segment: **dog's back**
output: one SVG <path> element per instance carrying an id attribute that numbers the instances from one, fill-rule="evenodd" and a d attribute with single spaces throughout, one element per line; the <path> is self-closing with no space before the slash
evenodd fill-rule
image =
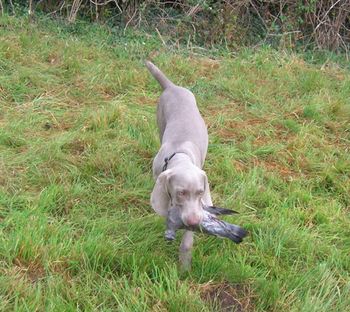
<path id="1" fill-rule="evenodd" d="M 176 145 L 189 141 L 195 144 L 199 149 L 201 154 L 205 156 L 207 150 L 208 138 L 207 129 L 198 109 L 195 98 L 191 91 L 185 88 L 177 86 L 168 79 L 155 65 L 150 62 L 146 62 L 146 66 L 154 77 L 160 84 L 164 90 L 160 98 L 157 110 L 157 118 L 160 134 L 162 144 L 167 143 L 172 145 Z"/>

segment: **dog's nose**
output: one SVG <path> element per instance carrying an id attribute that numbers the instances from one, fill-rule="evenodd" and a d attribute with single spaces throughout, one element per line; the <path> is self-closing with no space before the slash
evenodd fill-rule
<path id="1" fill-rule="evenodd" d="M 191 215 L 193 216 L 190 216 L 186 218 L 186 222 L 188 226 L 194 226 L 198 225 L 201 221 L 201 220 L 200 216 L 195 215 Z"/>

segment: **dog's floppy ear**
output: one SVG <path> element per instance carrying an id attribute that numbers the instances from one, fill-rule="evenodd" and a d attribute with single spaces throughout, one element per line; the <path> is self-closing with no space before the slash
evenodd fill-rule
<path id="1" fill-rule="evenodd" d="M 165 217 L 168 215 L 168 211 L 170 207 L 171 198 L 168 192 L 168 181 L 172 171 L 173 170 L 169 169 L 160 174 L 157 179 L 153 190 L 151 196 L 151 205 L 154 210 L 160 215 Z"/>
<path id="2" fill-rule="evenodd" d="M 202 170 L 201 172 L 203 177 L 204 183 L 204 191 L 206 192 L 210 191 L 209 189 L 209 185 L 207 176 L 205 172 L 205 171 Z"/>
<path id="3" fill-rule="evenodd" d="M 202 200 L 204 204 L 208 206 L 212 206 L 212 202 L 210 193 L 210 189 L 207 176 L 205 172 L 205 171 L 202 170 L 202 172 L 204 183 L 204 193 L 203 198 Z"/>

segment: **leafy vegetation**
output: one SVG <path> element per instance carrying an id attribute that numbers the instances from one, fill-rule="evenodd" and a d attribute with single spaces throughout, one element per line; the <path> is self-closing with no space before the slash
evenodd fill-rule
<path id="1" fill-rule="evenodd" d="M 188 311 L 219 311 L 232 305 L 238 311 L 347 311 L 350 306 L 350 223 L 349 219 L 350 161 L 350 74 L 347 65 L 328 53 L 321 64 L 316 57 L 280 52 L 263 47 L 256 51 L 244 50 L 235 55 L 220 51 L 204 51 L 202 56 L 185 49 L 168 49 L 157 36 L 134 32 L 120 38 L 103 27 L 79 24 L 68 26 L 40 19 L 31 24 L 24 18 L 3 17 L 0 21 L 0 250 L 0 310 L 5 311 Z M 150 55 L 173 81 L 192 90 L 208 126 L 210 143 L 206 167 L 215 204 L 240 211 L 240 215 L 225 219 L 247 227 L 251 235 L 239 247 L 228 241 L 197 234 L 191 274 L 181 275 L 177 269 L 178 241 L 169 246 L 163 239 L 164 221 L 154 214 L 149 204 L 149 196 L 153 186 L 151 164 L 159 145 L 155 119 L 156 102 L 161 89 L 144 68 L 143 60 Z"/>
<path id="2" fill-rule="evenodd" d="M 190 45 L 198 45 L 202 47 L 224 46 L 234 50 L 242 46 L 253 46 L 267 44 L 284 49 L 311 50 L 320 50 L 324 49 L 349 53 L 350 35 L 350 2 L 346 0 L 245 0 L 238 1 L 226 0 L 217 1 L 213 0 L 170 0 L 166 1 L 150 0 L 63 0 L 56 1 L 46 0 L 37 1 L 29 0 L 17 0 L 14 4 L 11 0 L 4 2 L 0 1 L 0 13 L 19 14 L 28 15 L 29 19 L 34 19 L 36 14 L 42 14 L 65 20 L 69 23 L 75 23 L 81 20 L 106 24 L 119 28 L 145 29 L 156 30 L 163 40 Z"/>

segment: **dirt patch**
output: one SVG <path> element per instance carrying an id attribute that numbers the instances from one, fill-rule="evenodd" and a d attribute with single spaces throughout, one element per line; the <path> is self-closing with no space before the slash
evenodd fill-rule
<path id="1" fill-rule="evenodd" d="M 138 104 L 144 106 L 152 106 L 156 107 L 157 101 L 154 101 L 152 98 L 144 96 L 138 96 L 140 97 L 136 97 L 135 100 L 136 104 Z"/>
<path id="2" fill-rule="evenodd" d="M 214 126 L 209 128 L 209 131 L 220 138 L 223 143 L 233 141 L 238 144 L 243 142 L 249 138 L 251 140 L 251 144 L 256 147 L 261 147 L 266 145 L 275 144 L 279 142 L 287 143 L 291 141 L 295 138 L 295 134 L 282 125 L 274 122 L 268 119 L 253 117 L 255 118 L 247 118 L 243 121 L 239 120 L 227 120 L 222 126 L 216 127 Z"/>
<path id="3" fill-rule="evenodd" d="M 24 260 L 18 257 L 13 260 L 13 265 L 5 274 L 12 276 L 16 276 L 16 279 L 25 281 L 28 283 L 33 285 L 45 279 L 49 275 L 58 275 L 68 282 L 72 280 L 69 269 L 68 263 L 66 259 L 59 261 L 54 261 L 50 263 L 49 267 L 45 269 L 44 265 L 40 262 L 35 260 L 31 261 Z"/>
<path id="4" fill-rule="evenodd" d="M 241 284 L 231 284 L 227 282 L 219 283 L 210 283 L 200 285 L 199 289 L 202 300 L 210 303 L 216 307 L 216 311 L 225 312 L 249 312 L 254 310 L 253 295 L 249 285 Z"/>
<path id="5" fill-rule="evenodd" d="M 301 177 L 306 173 L 302 172 L 299 172 L 291 168 L 287 165 L 272 159 L 265 159 L 253 158 L 246 162 L 238 160 L 233 160 L 233 165 L 237 171 L 242 172 L 246 172 L 255 167 L 262 168 L 268 172 L 273 172 L 278 174 L 282 179 L 287 180 L 296 179 Z"/>
<path id="6" fill-rule="evenodd" d="M 13 262 L 15 266 L 15 272 L 19 274 L 20 276 L 24 277 L 30 282 L 34 284 L 35 283 L 42 279 L 46 276 L 46 272 L 45 269 L 41 263 L 35 262 L 34 261 L 30 262 L 25 261 L 18 258 L 15 258 Z"/>
<path id="7" fill-rule="evenodd" d="M 65 112 L 63 116 L 59 118 L 56 118 L 54 115 L 50 114 L 50 118 L 49 122 L 52 124 L 52 128 L 61 131 L 67 131 L 71 129 L 75 124 L 77 120 L 77 116 L 79 113 L 78 111 L 70 110 L 69 112 Z"/>
<path id="8" fill-rule="evenodd" d="M 283 178 L 287 179 L 294 178 L 298 177 L 300 175 L 299 173 L 294 171 L 286 166 L 278 162 L 271 160 L 253 159 L 253 162 L 254 166 L 263 168 L 267 171 L 276 172 Z"/>
<path id="9" fill-rule="evenodd" d="M 78 139 L 64 145 L 63 148 L 65 150 L 69 152 L 70 154 L 75 155 L 79 155 L 83 154 L 88 146 L 88 143 L 83 140 L 79 139 Z"/>
<path id="10" fill-rule="evenodd" d="M 221 139 L 222 143 L 228 143 L 233 141 L 238 144 L 243 142 L 247 139 L 246 135 L 239 132 L 231 129 L 227 129 L 223 128 L 217 132 L 217 134 Z"/>
<path id="11" fill-rule="evenodd" d="M 152 161 L 154 156 L 154 152 L 153 154 L 151 151 L 141 148 L 135 148 L 135 152 L 143 159 L 145 159 L 149 161 Z"/>
<path id="12" fill-rule="evenodd" d="M 246 116 L 247 113 L 244 105 L 242 105 L 239 103 L 228 100 L 225 96 L 218 94 L 216 97 L 217 100 L 216 103 L 209 106 L 203 111 L 203 116 L 209 118 L 213 116 L 216 116 L 220 114 L 223 114 L 227 116 Z M 226 103 L 224 104 L 218 105 L 217 103 Z"/>
<path id="13" fill-rule="evenodd" d="M 207 58 L 202 58 L 200 59 L 191 59 L 191 63 L 194 63 L 194 67 L 198 69 L 196 73 L 199 77 L 205 77 L 206 79 L 210 79 L 214 77 L 214 76 L 218 71 L 220 66 L 220 62 L 217 60 L 215 60 Z"/>
<path id="14" fill-rule="evenodd" d="M 295 110 L 291 112 L 289 112 L 284 114 L 283 118 L 286 119 L 290 118 L 291 119 L 298 120 L 302 118 L 303 118 L 303 110 L 304 109 L 300 108 Z"/>
<path id="15" fill-rule="evenodd" d="M 248 136 L 257 136 L 261 131 L 261 127 L 265 127 L 268 121 L 264 119 L 256 118 L 252 118 L 242 121 L 234 120 L 230 120 L 226 122 L 223 126 L 218 128 L 214 133 L 220 137 L 223 141 L 223 142 L 235 140 L 236 143 L 240 143 L 244 141 Z"/>
<path id="16" fill-rule="evenodd" d="M 57 65 L 61 63 L 60 60 L 60 56 L 54 53 L 50 54 L 47 58 L 47 62 L 51 65 Z"/>
<path id="17" fill-rule="evenodd" d="M 56 274 L 62 277 L 66 282 L 70 282 L 72 279 L 71 273 L 70 272 L 68 263 L 67 259 L 64 259 L 60 261 L 55 261 L 50 264 L 50 270 L 51 274 Z"/>

